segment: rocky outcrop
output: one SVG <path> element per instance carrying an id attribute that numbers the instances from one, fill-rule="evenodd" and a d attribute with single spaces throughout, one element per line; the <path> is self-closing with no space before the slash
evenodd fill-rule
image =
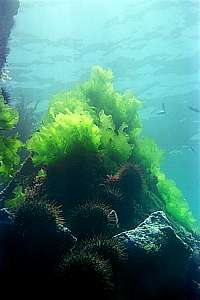
<path id="1" fill-rule="evenodd" d="M 193 280 L 193 270 L 191 273 L 191 266 L 194 266 L 194 260 L 192 264 L 194 250 L 188 243 L 178 236 L 175 230 L 166 216 L 161 210 L 157 212 L 153 213 L 142 223 L 135 229 L 120 234 L 114 237 L 123 241 L 127 249 L 128 255 L 128 260 L 121 274 L 121 278 L 123 289 L 122 294 L 127 296 L 125 299 L 133 299 L 137 300 L 150 299 L 174 299 L 179 300 L 194 299 L 200 299 L 198 295 L 198 284 L 197 280 Z M 195 252 L 197 256 L 199 254 L 196 248 Z M 198 269 L 198 265 L 196 263 L 196 269 Z"/>
<path id="2" fill-rule="evenodd" d="M 114 236 L 114 240 L 120 240 L 125 247 L 124 251 L 127 252 L 126 259 L 116 267 L 114 284 L 117 292 L 113 299 L 118 300 L 162 300 L 166 299 L 179 300 L 200 300 L 200 239 L 198 235 L 192 235 L 184 232 L 178 233 L 163 211 L 158 211 L 153 213 L 138 226 L 135 229 L 124 232 Z M 13 217 L 6 209 L 0 209 L 0 237 L 1 244 L 7 244 L 7 248 L 4 251 L 3 260 L 0 261 L 0 270 L 4 267 L 5 261 L 8 261 L 8 268 L 9 272 L 1 272 L 4 276 L 3 280 L 10 278 L 15 281 L 17 276 L 20 282 L 22 278 L 18 271 L 22 272 L 22 266 L 34 269 L 31 265 L 33 256 L 38 258 L 40 263 L 36 265 L 36 270 L 39 266 L 40 271 L 32 273 L 24 272 L 30 276 L 37 273 L 37 282 L 36 286 L 42 282 L 43 288 L 47 289 L 45 284 L 49 284 L 48 278 L 41 271 L 43 266 L 45 271 L 48 270 L 51 256 L 54 257 L 55 253 L 52 254 L 50 250 L 55 250 L 55 244 L 52 248 L 47 246 L 47 242 L 44 237 L 45 248 L 45 253 L 40 262 L 40 257 L 32 254 L 33 249 L 32 245 L 30 257 L 25 258 L 27 254 L 26 244 L 31 244 L 23 243 L 23 239 L 17 239 L 14 244 L 16 234 L 12 235 L 12 221 Z M 77 241 L 68 229 L 61 225 L 55 233 L 62 245 L 65 240 L 70 243 L 70 250 Z M 9 258 L 8 249 L 15 249 L 14 254 L 14 261 L 12 258 L 13 252 Z M 6 238 L 11 234 L 11 238 L 7 240 L 12 244 L 6 243 Z M 51 283 L 57 288 L 57 281 Z M 36 241 L 38 246 L 41 240 Z M 8 260 L 4 259 L 8 256 Z"/>
<path id="3" fill-rule="evenodd" d="M 9 51 L 7 46 L 10 33 L 12 28 L 14 24 L 14 17 L 17 13 L 19 6 L 19 0 L 0 0 L 0 72 L 3 67 L 6 61 L 6 57 Z"/>

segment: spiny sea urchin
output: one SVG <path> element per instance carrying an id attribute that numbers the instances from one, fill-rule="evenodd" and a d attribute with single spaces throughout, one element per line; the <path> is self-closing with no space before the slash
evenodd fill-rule
<path id="1" fill-rule="evenodd" d="M 113 268 L 113 271 L 116 271 L 120 265 L 126 261 L 128 259 L 126 249 L 123 243 L 118 239 L 108 237 L 104 235 L 100 235 L 83 241 L 81 245 L 82 249 L 86 250 L 90 252 L 95 252 L 101 257 L 106 260 L 109 260 Z"/>
<path id="2" fill-rule="evenodd" d="M 60 207 L 55 204 L 56 203 L 45 201 L 39 201 L 26 199 L 16 210 L 14 220 L 14 224 L 16 228 L 17 232 L 18 232 L 22 235 L 37 233 L 38 234 L 43 233 L 43 230 L 50 232 L 57 230 L 58 226 L 64 224 L 64 219 L 61 214 Z"/>
<path id="3" fill-rule="evenodd" d="M 37 278 L 42 277 L 44 273 L 46 278 L 53 272 L 58 260 L 63 253 L 73 247 L 76 241 L 76 239 L 68 228 L 63 226 L 64 222 L 60 209 L 56 204 L 46 201 L 41 201 L 26 199 L 22 204 L 17 207 L 14 218 L 14 238 L 11 246 L 14 245 L 14 250 L 10 247 L 10 254 L 12 265 L 9 262 L 9 268 L 15 272 L 19 272 L 24 275 L 26 280 L 26 273 L 33 277 L 37 272 Z"/>
<path id="4" fill-rule="evenodd" d="M 83 203 L 76 207 L 71 211 L 71 215 L 69 217 L 69 225 L 72 231 L 78 238 L 82 239 L 88 236 L 104 233 L 112 234 L 114 235 L 118 226 L 118 219 L 116 214 L 114 210 L 109 206 L 105 203 L 98 200 L 96 201 L 90 201 Z"/>
<path id="5" fill-rule="evenodd" d="M 111 299 L 112 290 L 113 288 L 111 279 L 112 277 L 112 270 L 111 266 L 108 261 L 104 260 L 96 253 L 92 253 L 85 251 L 81 250 L 77 250 L 72 253 L 64 258 L 59 267 L 58 274 L 59 282 L 61 289 L 67 289 L 68 294 L 72 294 L 74 299 L 79 299 L 81 294 L 81 298 L 86 299 Z"/>

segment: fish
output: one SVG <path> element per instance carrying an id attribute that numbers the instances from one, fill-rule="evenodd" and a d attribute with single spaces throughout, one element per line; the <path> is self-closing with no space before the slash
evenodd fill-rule
<path id="1" fill-rule="evenodd" d="M 182 123 L 186 121 L 188 119 L 185 118 L 183 118 L 178 121 L 181 123 Z"/>
<path id="2" fill-rule="evenodd" d="M 181 147 L 189 150 L 194 153 L 196 152 L 195 148 L 192 146 L 188 145 L 184 145 Z"/>
<path id="3" fill-rule="evenodd" d="M 178 149 L 174 149 L 174 150 L 169 151 L 169 154 L 174 155 L 180 154 L 182 151 Z"/>
<path id="4" fill-rule="evenodd" d="M 155 114 L 162 115 L 166 114 L 166 112 L 165 105 L 166 104 L 162 103 L 162 110 L 159 111 Z"/>
<path id="5" fill-rule="evenodd" d="M 166 110 L 165 105 L 166 104 L 162 103 L 162 110 L 158 111 L 157 110 L 153 110 L 152 113 L 156 113 L 158 115 L 165 115 L 166 114 Z"/>
<path id="6" fill-rule="evenodd" d="M 195 152 L 195 151 L 194 147 L 190 146 L 190 150 L 193 152 Z"/>
<path id="7" fill-rule="evenodd" d="M 115 210 L 111 210 L 109 213 L 108 217 L 109 219 L 111 224 L 113 224 L 113 225 L 118 227 L 119 226 L 119 222 L 117 214 Z"/>
<path id="8" fill-rule="evenodd" d="M 189 109 L 195 112 L 196 112 L 200 113 L 200 109 L 196 107 L 192 106 L 188 106 Z"/>

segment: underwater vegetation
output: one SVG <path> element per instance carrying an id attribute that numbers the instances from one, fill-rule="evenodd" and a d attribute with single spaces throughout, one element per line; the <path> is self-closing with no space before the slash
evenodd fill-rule
<path id="1" fill-rule="evenodd" d="M 111 70 L 106 70 L 98 66 L 92 68 L 90 79 L 67 92 L 56 95 L 50 103 L 47 115 L 39 128 L 27 143 L 27 148 L 31 151 L 34 164 L 47 171 L 47 183 L 52 191 L 53 198 L 56 198 L 56 192 L 64 191 L 59 196 L 59 201 L 63 202 L 64 208 L 71 205 L 70 194 L 73 195 L 73 191 L 66 196 L 69 185 L 74 187 L 74 194 L 79 186 L 82 195 L 77 194 L 77 199 L 72 200 L 79 204 L 81 199 L 86 201 L 89 193 L 98 189 L 98 185 L 103 183 L 106 175 L 121 176 L 121 184 L 119 183 L 117 188 L 127 198 L 130 205 L 134 205 L 134 201 L 138 200 L 143 197 L 135 194 L 154 189 L 154 193 L 160 198 L 164 205 L 166 213 L 176 221 L 191 230 L 195 227 L 195 220 L 183 196 L 174 183 L 165 176 L 160 168 L 160 163 L 163 156 L 162 152 L 152 140 L 143 137 L 141 133 L 142 127 L 138 111 L 142 104 L 131 92 L 121 93 L 114 90 L 113 83 L 113 78 Z M 128 163 L 133 164 L 132 173 L 123 177 L 123 172 L 119 174 L 119 168 Z M 86 174 L 91 171 L 91 178 Z M 67 174 L 66 182 L 63 178 Z M 86 186 L 87 193 L 83 190 Z M 81 157 L 79 164 L 79 153 Z M 76 167 L 76 174 L 73 173 Z M 81 186 L 84 181 L 83 188 Z"/>
<path id="2" fill-rule="evenodd" d="M 3 95 L 0 94 L 0 181 L 9 181 L 14 173 L 15 169 L 16 171 L 16 166 L 18 166 L 20 161 L 20 157 L 18 153 L 19 149 L 21 148 L 22 144 L 17 135 L 13 133 L 13 130 L 16 125 L 18 121 L 18 113 L 12 108 L 7 104 L 4 101 Z"/>
<path id="3" fill-rule="evenodd" d="M 22 185 L 27 186 L 28 182 L 33 182 L 35 176 L 37 172 L 36 168 L 33 167 L 33 163 L 28 151 L 25 146 L 25 142 L 31 135 L 36 128 L 39 118 L 36 122 L 36 111 L 37 103 L 33 106 L 22 98 L 15 106 L 10 106 L 11 98 L 9 93 L 5 88 L 1 88 L 0 95 L 0 139 L 1 143 L 0 152 L 0 186 L 1 184 L 0 200 L 5 200 L 5 204 L 10 210 L 18 204 L 24 197 L 24 193 Z"/>
<path id="4" fill-rule="evenodd" d="M 67 289 L 77 300 L 79 293 L 88 299 L 132 299 L 129 294 L 135 287 L 132 282 L 129 289 L 124 281 L 128 275 L 137 283 L 136 294 L 143 290 L 142 285 L 143 279 L 153 277 L 144 271 L 148 267 L 160 279 L 160 265 L 166 270 L 161 277 L 163 287 L 166 288 L 165 278 L 171 278 L 171 267 L 175 262 L 173 253 L 180 250 L 180 262 L 176 260 L 181 272 L 186 269 L 187 261 L 192 251 L 185 241 L 199 230 L 196 222 L 183 195 L 174 182 L 167 178 L 161 169 L 160 165 L 163 153 L 152 140 L 143 137 L 139 111 L 142 104 L 131 92 L 120 93 L 115 90 L 113 84 L 113 76 L 111 71 L 95 65 L 91 72 L 90 78 L 85 82 L 78 84 L 70 90 L 56 95 L 50 102 L 46 115 L 38 128 L 26 142 L 24 148 L 29 154 L 28 160 L 23 164 L 32 163 L 26 175 L 27 179 L 12 185 L 12 197 L 6 197 L 4 203 L 9 212 L 9 233 L 5 239 L 5 264 L 2 271 L 8 279 L 11 274 L 20 273 L 19 280 L 35 286 L 35 281 L 28 280 L 27 274 L 34 277 L 38 273 L 36 284 L 42 284 L 43 288 L 48 280 L 53 283 L 49 288 L 49 294 L 55 285 L 60 292 Z M 18 115 L 2 101 L 2 117 L 3 130 L 13 129 L 18 119 Z M 18 142 L 14 157 L 7 167 L 6 160 L 0 159 L 5 167 L 0 169 L 3 177 L 13 176 L 12 170 L 20 158 L 16 154 L 21 145 L 16 135 L 10 136 Z M 134 299 L 165 299 L 163 298 L 144 298 L 162 292 L 155 287 L 151 290 L 147 283 L 144 297 Z M 170 290 L 173 294 L 173 288 L 179 293 L 183 284 L 182 276 L 177 275 L 177 282 Z M 166 257 L 172 262 L 170 266 L 166 265 Z M 181 238 L 176 235 L 174 228 L 181 234 Z M 179 298 L 189 300 L 193 298 Z"/>

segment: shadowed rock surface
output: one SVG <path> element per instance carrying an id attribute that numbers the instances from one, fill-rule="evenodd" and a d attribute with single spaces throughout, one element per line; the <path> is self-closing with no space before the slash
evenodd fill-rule
<path id="1" fill-rule="evenodd" d="M 200 248 L 195 248 L 196 255 L 194 258 L 194 249 L 191 242 L 186 243 L 183 239 L 179 237 L 170 222 L 161 210 L 152 214 L 134 230 L 127 231 L 115 236 L 124 242 L 128 252 L 128 261 L 122 274 L 122 280 L 124 288 L 123 294 L 127 294 L 125 299 L 174 299 L 179 300 L 194 299 L 199 299 L 199 291 L 198 274 L 199 266 L 198 261 L 200 252 Z M 197 246 L 197 241 L 193 243 Z"/>

